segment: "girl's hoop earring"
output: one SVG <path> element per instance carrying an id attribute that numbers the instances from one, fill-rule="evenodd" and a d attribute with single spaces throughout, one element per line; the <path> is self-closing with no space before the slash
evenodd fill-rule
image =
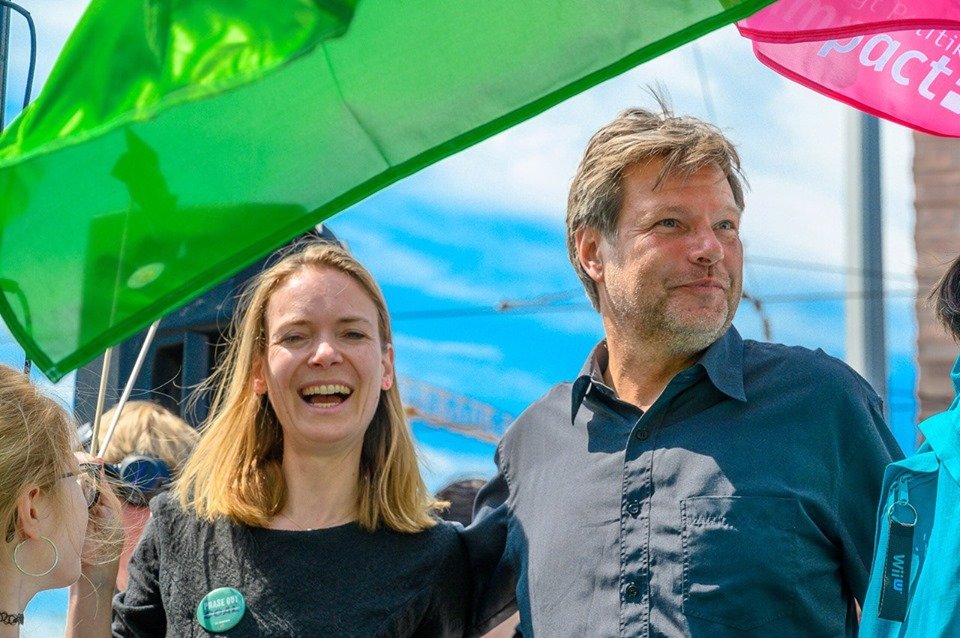
<path id="1" fill-rule="evenodd" d="M 19 571 L 25 575 L 35 577 L 41 577 L 47 575 L 55 569 L 59 561 L 59 552 L 54 542 L 50 539 L 44 536 L 40 536 L 39 538 L 49 544 L 53 549 L 55 557 L 52 565 L 47 570 L 40 573 L 32 573 L 25 570 L 20 564 L 18 558 L 18 553 L 21 547 L 28 539 L 21 540 L 15 547 L 13 555 L 13 559 L 16 567 Z"/>

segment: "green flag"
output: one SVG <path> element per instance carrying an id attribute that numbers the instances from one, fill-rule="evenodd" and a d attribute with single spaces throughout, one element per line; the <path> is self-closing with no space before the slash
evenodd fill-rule
<path id="1" fill-rule="evenodd" d="M 403 177 L 539 113 L 566 98 L 723 25 L 750 15 L 773 0 L 362 0 L 149 0 L 94 0 L 67 44 L 41 94 L 0 139 L 0 314 L 29 357 L 54 381 L 309 227 Z"/>

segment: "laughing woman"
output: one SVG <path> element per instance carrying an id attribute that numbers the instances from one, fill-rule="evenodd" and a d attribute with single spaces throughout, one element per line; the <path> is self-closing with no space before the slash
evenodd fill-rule
<path id="1" fill-rule="evenodd" d="M 225 359 L 218 371 L 212 410 L 196 450 L 171 493 L 157 497 L 151 503 L 153 516 L 130 563 L 128 589 L 114 600 L 114 636 L 192 636 L 216 633 L 232 636 L 460 636 L 468 593 L 466 564 L 456 531 L 432 516 L 436 503 L 429 495 L 417 468 L 414 448 L 396 386 L 389 319 L 383 297 L 369 272 L 344 250 L 328 244 L 313 244 L 280 260 L 253 281 L 244 298 Z"/>

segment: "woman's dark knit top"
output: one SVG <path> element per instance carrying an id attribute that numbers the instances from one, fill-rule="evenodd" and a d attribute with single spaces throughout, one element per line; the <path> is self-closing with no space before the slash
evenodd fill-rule
<path id="1" fill-rule="evenodd" d="M 249 636 L 351 637 L 461 636 L 469 597 L 469 571 L 459 537 L 454 528 L 443 522 L 421 533 L 405 534 L 383 528 L 369 533 L 355 523 L 312 531 L 283 531 L 237 525 L 225 520 L 209 524 L 182 510 L 167 494 L 154 498 L 151 505 L 153 515 L 129 564 L 129 588 L 114 599 L 113 636 L 208 636 L 195 617 L 198 605 L 207 592 L 229 586 L 243 593 L 247 611 L 235 627 L 217 635 L 234 637 Z"/>

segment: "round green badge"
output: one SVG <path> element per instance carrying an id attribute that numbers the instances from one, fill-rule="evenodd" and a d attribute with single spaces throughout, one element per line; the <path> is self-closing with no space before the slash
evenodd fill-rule
<path id="1" fill-rule="evenodd" d="M 211 591 L 202 598 L 197 608 L 196 617 L 199 624 L 206 630 L 213 633 L 218 633 L 226 631 L 236 626 L 244 615 L 246 606 L 244 598 L 240 591 L 229 587 L 223 587 Z"/>

